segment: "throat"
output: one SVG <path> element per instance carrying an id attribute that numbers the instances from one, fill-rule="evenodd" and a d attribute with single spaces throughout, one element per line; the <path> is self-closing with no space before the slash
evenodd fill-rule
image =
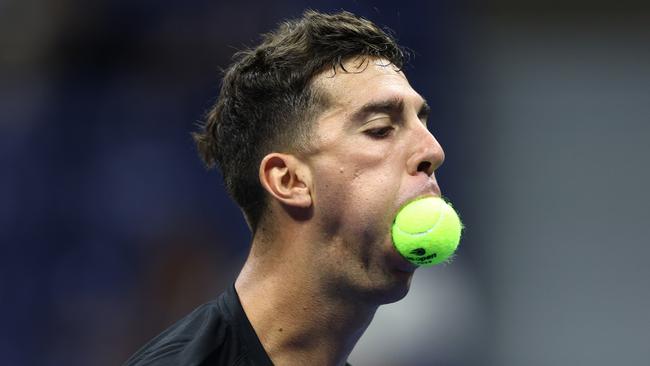
<path id="1" fill-rule="evenodd" d="M 268 355 L 276 365 L 317 364 L 344 365 L 348 356 L 374 316 L 378 307 L 327 295 L 329 291 L 319 285 L 318 279 L 299 276 L 290 276 L 268 273 L 264 276 L 259 276 L 246 270 L 246 265 L 235 284 L 243 308 L 260 341 Z"/>

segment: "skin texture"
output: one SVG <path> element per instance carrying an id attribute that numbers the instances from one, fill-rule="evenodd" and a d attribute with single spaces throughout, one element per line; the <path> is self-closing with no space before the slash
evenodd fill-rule
<path id="1" fill-rule="evenodd" d="M 329 107 L 316 118 L 310 150 L 302 154 L 270 153 L 260 163 L 260 181 L 270 196 L 269 212 L 254 237 L 249 257 L 235 284 L 243 306 L 266 351 L 276 365 L 312 364 L 317 365 L 342 365 L 367 327 L 379 305 L 396 301 L 406 296 L 415 267 L 400 256 L 391 244 L 390 229 L 393 218 L 402 205 L 422 195 L 441 195 L 433 173 L 444 161 L 444 151 L 426 127 L 427 108 L 424 99 L 414 91 L 403 73 L 383 59 L 357 58 L 344 62 L 345 70 L 327 70 L 316 76 L 312 83 L 328 97 Z"/>

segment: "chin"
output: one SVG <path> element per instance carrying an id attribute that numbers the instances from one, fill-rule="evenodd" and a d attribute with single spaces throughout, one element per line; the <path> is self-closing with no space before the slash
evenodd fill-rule
<path id="1" fill-rule="evenodd" d="M 391 287 L 386 293 L 386 296 L 384 304 L 394 303 L 402 299 L 407 295 L 409 291 L 413 273 L 405 272 L 401 272 L 396 276 L 403 277 L 403 279 L 398 279 Z"/>
<path id="2" fill-rule="evenodd" d="M 402 299 L 407 295 L 410 288 L 413 272 L 405 272 L 396 270 L 386 276 L 380 284 L 374 284 L 371 288 L 367 289 L 366 294 L 368 300 L 380 305 L 393 303 Z"/>

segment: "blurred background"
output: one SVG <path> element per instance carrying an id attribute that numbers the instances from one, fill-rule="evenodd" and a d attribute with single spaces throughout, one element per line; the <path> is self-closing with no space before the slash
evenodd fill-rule
<path id="1" fill-rule="evenodd" d="M 650 360 L 650 245 L 645 229 L 650 221 L 650 172 L 650 3 L 638 1 L 409 1 L 166 1 L 0 1 L 0 365 L 118 365 L 159 332 L 203 302 L 207 302 L 232 283 L 247 254 L 250 236 L 240 212 L 224 193 L 219 173 L 203 169 L 189 135 L 218 94 L 221 71 L 236 50 L 253 45 L 281 20 L 299 16 L 307 7 L 325 11 L 351 10 L 395 31 L 400 43 L 416 51 L 406 72 L 412 84 L 434 107 L 429 126 L 446 150 L 447 160 L 436 174 L 444 194 L 454 202 L 468 228 L 453 264 L 417 271 L 410 294 L 402 302 L 382 307 L 350 358 L 353 365 L 519 366 L 524 365 L 642 365 Z"/>

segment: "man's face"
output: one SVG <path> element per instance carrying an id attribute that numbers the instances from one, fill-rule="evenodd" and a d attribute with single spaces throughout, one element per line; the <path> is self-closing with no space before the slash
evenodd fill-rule
<path id="1" fill-rule="evenodd" d="M 326 93 L 330 105 L 316 120 L 313 135 L 313 149 L 306 159 L 313 174 L 312 188 L 314 217 L 320 236 L 317 241 L 326 245 L 318 249 L 318 264 L 326 281 L 331 281 L 333 291 L 352 294 L 383 303 L 397 301 L 407 293 L 415 267 L 400 257 L 393 247 L 390 232 L 392 222 L 399 208 L 408 201 L 424 195 L 440 195 L 433 171 L 444 161 L 444 151 L 426 127 L 428 107 L 422 97 L 412 89 L 404 74 L 385 60 L 371 58 L 362 63 L 358 58 L 344 63 L 347 72 L 338 69 L 336 73 L 327 70 L 315 78 L 314 85 Z"/>

